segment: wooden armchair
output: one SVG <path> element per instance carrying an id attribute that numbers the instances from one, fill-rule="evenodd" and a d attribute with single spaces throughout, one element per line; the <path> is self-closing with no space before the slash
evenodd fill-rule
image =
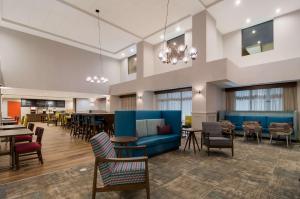
<path id="1" fill-rule="evenodd" d="M 205 145 L 207 148 L 207 152 L 209 156 L 210 147 L 211 148 L 231 148 L 232 154 L 233 157 L 234 153 L 234 148 L 233 141 L 233 137 L 234 136 L 230 135 L 230 138 L 226 137 L 222 134 L 222 127 L 220 123 L 216 122 L 203 122 L 202 125 L 203 129 L 202 134 L 201 144 L 201 148 L 202 150 L 202 145 Z"/>
<path id="2" fill-rule="evenodd" d="M 131 190 L 146 189 L 147 199 L 151 198 L 150 197 L 149 175 L 148 168 L 148 156 L 129 158 L 117 158 L 115 150 L 134 150 L 136 149 L 145 151 L 145 146 L 121 146 L 113 147 L 109 137 L 104 131 L 94 136 L 90 141 L 92 145 L 93 151 L 95 155 L 95 162 L 93 184 L 93 189 L 92 198 L 95 199 L 96 195 L 96 192 L 103 192 L 114 191 Z M 97 188 L 97 170 L 99 169 L 102 178 L 103 186 Z"/>
<path id="3" fill-rule="evenodd" d="M 244 138 L 246 141 L 248 137 L 251 136 L 256 135 L 257 140 L 258 144 L 261 142 L 262 136 L 262 128 L 259 122 L 255 121 L 245 121 L 243 124 L 244 134 Z"/>
<path id="4" fill-rule="evenodd" d="M 270 137 L 270 143 L 271 145 L 273 136 L 278 136 L 276 137 L 285 136 L 286 138 L 287 146 L 288 148 L 289 141 L 291 144 L 291 135 L 293 132 L 293 128 L 287 123 L 271 123 L 269 127 Z"/>
<path id="5" fill-rule="evenodd" d="M 236 126 L 229 121 L 227 120 L 220 120 L 219 123 L 220 123 L 222 128 L 223 134 L 229 137 L 230 136 L 232 136 L 234 139 L 235 135 L 235 131 L 234 133 L 235 127 Z"/>

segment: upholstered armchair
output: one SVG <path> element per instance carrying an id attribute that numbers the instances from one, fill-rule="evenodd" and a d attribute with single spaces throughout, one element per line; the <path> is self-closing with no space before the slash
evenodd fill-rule
<path id="1" fill-rule="evenodd" d="M 262 128 L 259 122 L 255 121 L 245 121 L 243 124 L 244 134 L 244 138 L 246 141 L 248 137 L 254 135 L 256 135 L 257 141 L 259 143 L 261 142 L 262 136 Z"/>
<path id="2" fill-rule="evenodd" d="M 278 136 L 276 137 L 285 136 L 286 138 L 287 146 L 288 148 L 289 141 L 291 144 L 291 135 L 293 132 L 293 128 L 287 123 L 271 123 L 269 127 L 270 137 L 270 143 L 271 145 L 273 136 Z"/>
<path id="3" fill-rule="evenodd" d="M 231 121 L 225 120 L 220 120 L 219 122 L 221 125 L 223 133 L 224 134 L 227 136 L 232 136 L 234 139 L 235 135 L 234 133 L 235 127 L 235 125 L 230 122 Z"/>
<path id="4" fill-rule="evenodd" d="M 233 138 L 232 134 L 229 138 L 224 136 L 222 132 L 222 127 L 220 123 L 218 122 L 203 122 L 202 125 L 203 130 L 202 130 L 201 149 L 204 144 L 207 148 L 207 152 L 209 156 L 210 148 L 231 148 L 232 150 L 232 157 L 234 154 L 234 147 L 233 142 Z"/>
<path id="5" fill-rule="evenodd" d="M 146 189 L 147 199 L 151 198 L 150 197 L 149 175 L 148 170 L 148 156 L 129 158 L 117 158 L 115 149 L 118 150 L 144 150 L 144 154 L 146 154 L 146 146 L 132 146 L 114 147 L 110 140 L 109 136 L 104 131 L 92 137 L 90 141 L 92 145 L 93 150 L 95 157 L 94 177 L 93 182 L 93 191 L 92 198 L 95 199 L 96 195 L 96 192 L 119 191 L 125 190 L 129 190 Z M 97 188 L 97 170 L 99 169 L 102 178 L 103 186 Z"/>

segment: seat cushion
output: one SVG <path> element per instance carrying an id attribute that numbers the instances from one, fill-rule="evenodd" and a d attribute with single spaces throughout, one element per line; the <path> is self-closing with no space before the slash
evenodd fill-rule
<path id="1" fill-rule="evenodd" d="M 150 136 L 152 135 L 156 135 L 158 134 L 157 130 L 157 126 L 164 126 L 165 124 L 165 123 L 164 119 L 147 119 L 147 130 L 148 134 L 146 135 Z"/>
<path id="2" fill-rule="evenodd" d="M 30 135 L 20 135 L 15 137 L 15 142 L 21 142 L 26 141 L 31 142 L 32 140 L 32 136 Z"/>
<path id="3" fill-rule="evenodd" d="M 31 142 L 33 143 L 27 143 L 17 144 L 15 147 L 15 151 L 18 153 L 27 153 L 36 151 L 41 149 L 41 145 L 35 142 Z"/>
<path id="4" fill-rule="evenodd" d="M 136 120 L 136 136 L 138 137 L 142 137 L 147 136 L 148 132 L 147 127 L 147 121 L 145 120 Z"/>
<path id="5" fill-rule="evenodd" d="M 119 162 L 115 164 L 113 170 L 111 174 L 111 180 L 109 184 L 112 185 L 125 184 L 138 183 L 145 182 L 145 162 Z"/>
<path id="6" fill-rule="evenodd" d="M 209 137 L 210 145 L 211 146 L 222 146 L 227 147 L 232 145 L 232 143 L 230 139 L 225 137 Z"/>
<path id="7" fill-rule="evenodd" d="M 142 145 L 151 146 L 160 144 L 170 142 L 175 142 L 180 140 L 180 135 L 174 134 L 169 134 L 167 135 L 158 135 L 150 136 L 139 138 L 137 142 L 135 143 L 138 145 Z"/>

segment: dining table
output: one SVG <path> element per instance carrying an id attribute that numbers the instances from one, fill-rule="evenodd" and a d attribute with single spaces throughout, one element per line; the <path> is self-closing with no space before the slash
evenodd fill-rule
<path id="1" fill-rule="evenodd" d="M 27 128 L 23 125 L 15 124 L 11 125 L 4 125 L 0 126 L 0 130 L 9 130 L 22 129 Z"/>
<path id="2" fill-rule="evenodd" d="M 10 155 L 10 168 L 14 170 L 16 169 L 15 156 L 15 150 L 14 152 L 15 146 L 15 137 L 21 135 L 33 135 L 33 132 L 26 128 L 15 128 L 17 129 L 4 130 L 0 130 L 0 138 L 8 138 L 8 139 L 10 143 L 10 148 L 9 152 L 5 152 L 0 154 L 3 155 Z"/>

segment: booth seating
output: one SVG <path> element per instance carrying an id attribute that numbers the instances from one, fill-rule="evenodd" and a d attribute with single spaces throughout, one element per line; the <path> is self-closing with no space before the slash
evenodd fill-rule
<path id="1" fill-rule="evenodd" d="M 231 123 L 235 125 L 235 130 L 237 134 L 239 134 L 243 135 L 243 123 L 246 121 L 258 121 L 262 128 L 262 137 L 270 137 L 269 128 L 270 124 L 273 123 L 288 123 L 294 130 L 294 131 L 292 135 L 292 139 L 296 139 L 298 137 L 297 132 L 297 113 L 295 112 L 273 112 L 275 113 L 269 112 L 229 112 L 224 114 L 224 118 L 220 118 L 220 119 L 224 119 L 230 121 Z"/>
<path id="2" fill-rule="evenodd" d="M 115 136 L 132 136 L 139 137 L 135 144 L 139 146 L 140 145 L 146 145 L 147 151 L 148 156 L 152 156 L 160 154 L 167 151 L 174 150 L 178 149 L 181 143 L 181 111 L 115 111 Z M 170 128 L 170 132 L 166 134 L 158 134 L 157 130 L 157 126 L 163 126 L 166 125 Z M 134 152 L 134 156 L 141 155 Z"/>

